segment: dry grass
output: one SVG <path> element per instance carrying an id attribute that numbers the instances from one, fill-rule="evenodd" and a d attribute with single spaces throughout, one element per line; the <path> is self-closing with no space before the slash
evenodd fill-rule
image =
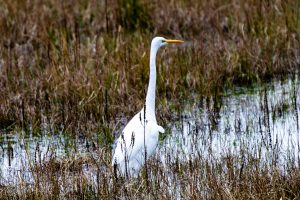
<path id="1" fill-rule="evenodd" d="M 148 77 L 149 42 L 154 35 L 185 39 L 188 43 L 182 47 L 169 47 L 159 53 L 158 101 L 163 115 L 168 114 L 163 102 L 175 101 L 193 92 L 206 95 L 222 93 L 224 86 L 245 85 L 293 72 L 298 69 L 299 61 L 299 1 L 289 1 L 264 2 L 253 0 L 245 2 L 235 1 L 213 1 L 205 2 L 183 1 L 129 1 L 121 0 L 109 2 L 105 1 L 58 1 L 54 0 L 40 1 L 2 1 L 0 8 L 0 38 L 1 102 L 0 115 L 1 127 L 5 128 L 13 122 L 25 129 L 31 124 L 36 130 L 44 120 L 55 125 L 54 128 L 63 124 L 65 130 L 75 133 L 88 132 L 106 127 L 113 128 L 110 122 L 120 114 L 129 115 L 143 104 Z"/>

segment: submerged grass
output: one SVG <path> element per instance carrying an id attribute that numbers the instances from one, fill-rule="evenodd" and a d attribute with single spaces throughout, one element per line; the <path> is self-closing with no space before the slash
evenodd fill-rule
<path id="1" fill-rule="evenodd" d="M 246 152 L 242 160 L 230 155 L 222 160 L 211 162 L 202 156 L 185 162 L 169 161 L 165 167 L 157 160 L 151 160 L 147 178 L 127 180 L 113 177 L 109 167 L 110 159 L 110 147 L 115 135 L 122 126 L 124 116 L 131 116 L 144 105 L 149 69 L 149 50 L 152 37 L 158 35 L 187 41 L 185 45 L 174 48 L 170 46 L 160 51 L 158 61 L 157 99 L 158 103 L 158 119 L 164 123 L 174 116 L 170 109 L 180 112 L 180 102 L 192 93 L 208 96 L 216 100 L 228 88 L 247 85 L 296 72 L 299 68 L 300 2 L 291 0 L 274 2 L 254 0 L 244 1 L 229 0 L 201 1 L 184 0 L 178 1 L 119 0 L 87 1 L 83 0 L 75 1 L 44 0 L 20 1 L 0 0 L 0 129 L 6 132 L 15 127 L 30 133 L 39 134 L 47 125 L 51 133 L 62 131 L 75 137 L 89 136 L 97 133 L 98 147 L 97 154 L 86 160 L 74 157 L 70 160 L 61 160 L 55 157 L 46 162 L 34 164 L 31 170 L 34 174 L 34 183 L 29 183 L 21 180 L 19 185 L 0 186 L 0 199 L 50 199 L 63 198 L 100 199 L 139 198 L 172 199 L 179 197 L 190 199 L 280 199 L 290 199 L 299 198 L 300 185 L 299 166 L 292 164 L 286 167 L 286 174 L 282 174 L 278 169 L 262 166 Z M 75 166 L 88 164 L 95 172 L 94 183 L 90 183 L 83 171 Z M 287 108 L 284 102 L 274 110 L 274 118 Z M 215 106 L 213 114 L 218 112 L 218 106 Z M 263 123 L 271 119 L 263 119 Z"/>
<path id="2" fill-rule="evenodd" d="M 52 156 L 49 160 L 33 165 L 29 172 L 33 174 L 33 180 L 29 181 L 23 178 L 22 171 L 16 178 L 16 184 L 2 185 L 0 189 L 0 198 L 5 199 L 98 199 L 198 199 L 298 199 L 300 196 L 300 175 L 299 166 L 295 165 L 290 162 L 285 166 L 284 171 L 275 165 L 270 165 L 261 161 L 250 149 L 249 153 L 246 148 L 240 156 L 228 155 L 218 159 L 212 154 L 207 157 L 199 155 L 182 162 L 179 158 L 173 155 L 163 155 L 170 158 L 164 165 L 161 160 L 155 159 L 151 159 L 148 163 L 148 173 L 146 178 L 144 171 L 136 178 L 116 177 L 109 165 L 110 161 L 105 159 L 106 150 L 102 148 L 96 148 L 98 149 L 84 158 L 73 156 L 65 159 L 57 158 Z"/>

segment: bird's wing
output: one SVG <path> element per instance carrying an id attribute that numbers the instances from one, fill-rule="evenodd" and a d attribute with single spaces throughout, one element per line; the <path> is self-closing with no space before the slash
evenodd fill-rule
<path id="1" fill-rule="evenodd" d="M 158 132 L 163 133 L 165 133 L 165 129 L 162 127 L 158 125 L 157 124 L 157 128 Z"/>
<path id="2" fill-rule="evenodd" d="M 143 148 L 144 144 L 144 128 L 142 119 L 140 119 L 139 114 L 140 116 L 140 112 L 134 116 L 129 122 L 124 129 L 117 141 L 116 147 L 113 159 L 113 163 L 114 162 L 120 163 L 124 161 L 126 155 L 129 159 L 129 157 L 133 157 Z"/>
<path id="3" fill-rule="evenodd" d="M 155 148 L 157 144 L 158 138 L 158 132 L 164 133 L 165 131 L 161 126 L 157 125 L 157 121 L 149 116 L 147 120 L 143 118 L 143 109 L 133 117 L 126 126 L 123 131 L 120 137 L 118 138 L 114 155 L 113 162 L 120 163 L 124 162 L 126 156 L 128 159 L 132 158 L 136 158 L 138 153 L 144 152 L 145 144 L 147 147 L 148 155 L 152 154 L 152 152 Z M 144 142 L 144 135 L 147 138 Z M 144 122 L 145 120 L 146 127 L 144 127 Z"/>

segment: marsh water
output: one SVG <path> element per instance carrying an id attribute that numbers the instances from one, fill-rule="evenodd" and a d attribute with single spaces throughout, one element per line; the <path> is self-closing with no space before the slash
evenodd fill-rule
<path id="1" fill-rule="evenodd" d="M 279 166 L 284 174 L 285 165 L 299 162 L 299 100 L 300 94 L 298 76 L 283 80 L 276 80 L 270 83 L 249 88 L 243 87 L 229 90 L 221 97 L 200 98 L 196 97 L 182 102 L 182 110 L 176 114 L 176 119 L 170 121 L 166 128 L 167 132 L 160 142 L 155 156 L 164 165 L 171 160 L 187 161 L 199 157 L 204 157 L 212 162 L 223 158 L 229 155 L 243 159 L 247 155 L 259 160 L 261 165 Z M 13 132 L 0 135 L 0 185 L 15 184 L 20 179 L 31 182 L 32 178 L 31 171 L 35 163 L 43 163 L 52 158 L 67 158 L 71 156 L 83 156 L 93 153 L 92 139 L 71 138 L 59 132 L 55 136 L 45 133 L 40 136 L 26 135 Z"/>

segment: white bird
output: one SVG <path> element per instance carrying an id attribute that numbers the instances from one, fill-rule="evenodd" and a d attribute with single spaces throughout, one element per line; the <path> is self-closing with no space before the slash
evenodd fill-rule
<path id="1" fill-rule="evenodd" d="M 150 75 L 148 89 L 146 97 L 146 102 L 144 108 L 133 117 L 126 126 L 123 130 L 120 136 L 116 141 L 116 146 L 114 155 L 112 161 L 112 166 L 119 168 L 121 174 L 126 175 L 137 176 L 141 168 L 144 164 L 147 158 L 153 154 L 155 150 L 158 143 L 159 132 L 163 133 L 166 131 L 162 127 L 157 124 L 155 112 L 155 102 L 156 80 L 156 55 L 159 48 L 169 43 L 183 43 L 183 40 L 174 40 L 166 39 L 162 37 L 154 37 L 151 43 L 150 58 Z"/>

